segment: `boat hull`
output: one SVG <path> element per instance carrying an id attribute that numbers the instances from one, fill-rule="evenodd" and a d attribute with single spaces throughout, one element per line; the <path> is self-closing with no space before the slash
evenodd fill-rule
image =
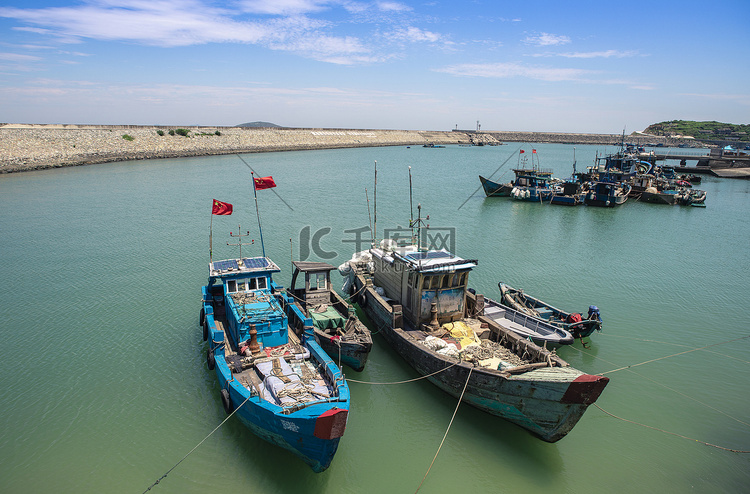
<path id="1" fill-rule="evenodd" d="M 482 185 L 484 191 L 487 197 L 506 197 L 510 196 L 511 191 L 513 187 L 512 184 L 506 183 L 505 184 L 497 183 L 485 178 L 480 175 L 479 178 Z"/>
<path id="2" fill-rule="evenodd" d="M 443 356 L 423 345 L 407 330 L 398 327 L 401 316 L 397 305 L 395 310 L 369 286 L 362 290 L 361 305 L 373 323 L 379 327 L 385 340 L 415 371 L 424 376 L 430 375 L 428 380 L 451 396 L 462 397 L 463 401 L 494 416 L 500 417 L 524 428 L 545 441 L 556 442 L 570 432 L 590 404 L 594 403 L 609 381 L 606 377 L 589 375 L 569 367 L 549 367 L 539 368 L 516 375 L 496 370 L 478 367 Z M 532 343 L 514 335 L 515 344 L 540 349 Z M 355 287 L 360 290 L 366 281 L 360 274 L 355 277 Z M 480 316 L 480 321 L 499 329 L 490 319 Z"/>
<path id="3" fill-rule="evenodd" d="M 536 319 L 552 324 L 566 330 L 575 338 L 582 338 L 590 336 L 595 331 L 601 331 L 602 323 L 597 310 L 595 318 L 583 319 L 577 322 L 571 323 L 564 322 L 570 320 L 572 313 L 561 310 L 523 292 L 501 282 L 497 284 L 501 293 L 500 302 L 502 305 L 512 309 L 524 311 L 531 308 L 532 317 L 537 314 L 540 315 Z M 524 304 L 515 301 L 514 296 L 520 296 Z"/>
<path id="4" fill-rule="evenodd" d="M 366 342 L 350 342 L 340 338 L 333 338 L 329 335 L 319 330 L 315 330 L 315 338 L 320 346 L 340 367 L 343 363 L 355 371 L 360 372 L 365 368 L 368 357 L 372 347 L 372 341 Z"/>
<path id="5" fill-rule="evenodd" d="M 350 400 L 349 393 L 342 373 L 332 360 L 315 341 L 311 334 L 302 340 L 301 344 L 308 354 L 306 358 L 311 359 L 324 369 L 325 374 L 337 389 L 337 394 L 331 398 L 305 403 L 297 407 L 285 408 L 262 398 L 260 393 L 268 393 L 267 389 L 260 389 L 233 371 L 227 360 L 227 347 L 234 348 L 229 335 L 220 329 L 226 325 L 225 317 L 221 317 L 221 326 L 216 323 L 211 286 L 203 286 L 203 308 L 201 315 L 204 326 L 204 335 L 209 341 L 208 355 L 209 369 L 214 369 L 221 390 L 220 395 L 225 411 L 236 415 L 256 436 L 291 452 L 305 462 L 316 473 L 322 472 L 330 466 L 347 423 Z"/>

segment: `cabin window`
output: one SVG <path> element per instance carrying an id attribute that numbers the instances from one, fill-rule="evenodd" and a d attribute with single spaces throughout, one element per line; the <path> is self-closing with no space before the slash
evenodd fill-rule
<path id="1" fill-rule="evenodd" d="M 257 280 L 256 278 L 252 278 L 248 280 L 248 290 L 253 290 L 257 289 Z"/>
<path id="2" fill-rule="evenodd" d="M 441 289 L 442 288 L 449 288 L 450 286 L 450 281 L 452 277 L 451 275 L 446 275 L 441 277 L 442 279 Z"/>
<path id="3" fill-rule="evenodd" d="M 323 290 L 327 289 L 326 278 L 326 273 L 315 273 L 310 276 L 310 290 L 314 290 L 319 289 Z"/>
<path id="4" fill-rule="evenodd" d="M 267 287 L 267 279 L 264 277 L 260 277 L 262 278 L 257 278 L 257 289 L 266 289 Z"/>
<path id="5" fill-rule="evenodd" d="M 459 287 L 461 284 L 461 274 L 457 273 L 453 275 L 452 276 L 451 287 Z"/>
<path id="6" fill-rule="evenodd" d="M 237 285 L 236 280 L 228 280 L 227 283 L 227 293 L 237 292 Z"/>

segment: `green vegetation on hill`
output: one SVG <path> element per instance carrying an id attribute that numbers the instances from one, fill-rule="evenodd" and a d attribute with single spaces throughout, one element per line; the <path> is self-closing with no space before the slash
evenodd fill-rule
<path id="1" fill-rule="evenodd" d="M 237 125 L 237 127 L 251 127 L 272 128 L 278 128 L 283 127 L 269 122 L 259 121 L 255 121 L 257 122 L 253 122 L 245 123 Z"/>
<path id="2" fill-rule="evenodd" d="M 695 121 L 674 120 L 651 125 L 643 131 L 648 134 L 664 136 L 672 136 L 676 135 L 691 136 L 698 140 L 729 140 L 750 141 L 750 125 L 733 124 L 710 121 L 699 122 Z"/>

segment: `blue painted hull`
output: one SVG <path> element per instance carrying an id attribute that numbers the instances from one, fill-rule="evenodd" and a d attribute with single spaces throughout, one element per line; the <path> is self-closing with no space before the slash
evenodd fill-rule
<path id="1" fill-rule="evenodd" d="M 207 357 L 209 369 L 214 369 L 220 386 L 222 403 L 227 413 L 233 413 L 258 437 L 288 450 L 300 458 L 316 472 L 321 472 L 328 468 L 335 454 L 347 423 L 350 400 L 349 390 L 342 372 L 314 339 L 310 322 L 294 305 L 288 297 L 270 292 L 245 292 L 242 296 L 258 298 L 242 304 L 250 309 L 240 308 L 241 318 L 237 313 L 237 301 L 226 302 L 225 285 L 209 285 L 203 287 L 203 308 L 201 315 L 205 337 L 210 342 Z M 258 340 L 264 349 L 252 354 L 239 351 L 237 339 L 245 345 L 251 340 L 247 336 L 247 330 L 257 331 Z M 284 309 L 288 307 L 303 329 L 297 344 L 286 337 L 294 332 Z M 246 316 L 261 313 L 261 306 L 268 310 L 256 320 Z M 228 283 L 239 283 L 244 273 L 231 273 L 237 280 Z M 326 382 L 321 388 L 314 388 L 309 382 Z M 275 319 L 275 326 L 269 322 L 270 313 Z M 307 369 L 320 369 L 318 375 Z M 273 388 L 274 381 L 283 383 Z M 281 373 L 284 364 L 289 368 Z"/>
<path id="2" fill-rule="evenodd" d="M 506 183 L 505 184 L 494 182 L 480 175 L 479 178 L 482 185 L 484 191 L 487 197 L 508 197 L 513 187 L 512 184 Z"/>

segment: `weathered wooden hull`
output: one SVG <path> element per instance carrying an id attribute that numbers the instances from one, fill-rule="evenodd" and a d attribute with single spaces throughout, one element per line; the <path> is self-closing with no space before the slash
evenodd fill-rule
<path id="1" fill-rule="evenodd" d="M 365 368 L 372 346 L 372 341 L 365 342 L 349 341 L 343 338 L 336 339 L 325 333 L 316 329 L 314 332 L 316 340 L 322 349 L 339 365 L 344 364 L 355 371 L 360 372 Z"/>
<path id="2" fill-rule="evenodd" d="M 469 363 L 441 355 L 418 342 L 408 329 L 402 329 L 403 320 L 398 306 L 393 308 L 369 286 L 362 290 L 361 305 L 373 323 L 381 329 L 380 333 L 399 355 L 421 375 L 432 375 L 427 379 L 447 393 L 455 397 L 463 396 L 463 401 L 492 415 L 500 417 L 525 428 L 545 441 L 554 442 L 565 436 L 576 424 L 590 404 L 594 403 L 608 382 L 606 377 L 589 375 L 571 368 L 557 357 L 550 357 L 550 363 L 556 366 L 539 368 L 517 374 L 473 366 Z M 490 325 L 492 331 L 518 346 L 541 351 L 538 346 L 502 329 L 484 316 L 480 316 L 479 320 Z M 355 288 L 360 289 L 367 281 L 362 275 L 355 275 Z"/>

